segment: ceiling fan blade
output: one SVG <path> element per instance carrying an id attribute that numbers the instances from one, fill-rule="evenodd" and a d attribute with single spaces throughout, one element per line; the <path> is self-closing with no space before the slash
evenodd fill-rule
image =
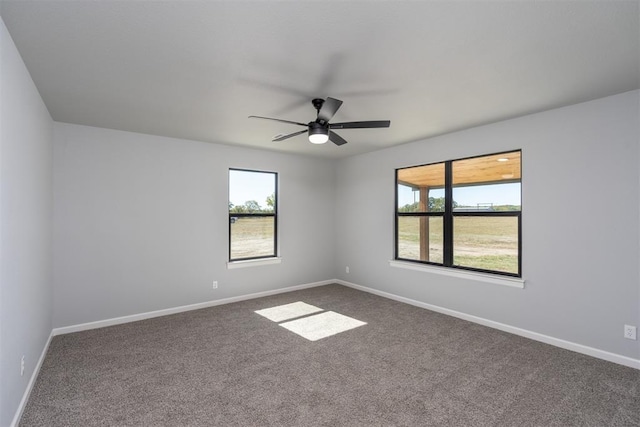
<path id="1" fill-rule="evenodd" d="M 318 119 L 323 120 L 326 122 L 329 122 L 331 118 L 332 118 L 340 107 L 342 105 L 343 101 L 329 97 L 328 96 L 320 109 L 318 113 Z"/>
<path id="2" fill-rule="evenodd" d="M 301 134 L 308 132 L 309 131 L 305 129 L 305 130 L 300 131 L 285 135 L 278 135 L 272 139 L 273 142 L 277 142 L 282 141 Z"/>
<path id="3" fill-rule="evenodd" d="M 345 140 L 340 136 L 334 132 L 333 131 L 329 131 L 329 139 L 335 144 L 339 146 L 343 145 L 347 143 L 347 141 Z"/>
<path id="4" fill-rule="evenodd" d="M 346 129 L 369 128 L 384 128 L 390 126 L 390 121 L 365 121 L 353 122 L 333 123 L 329 124 L 331 129 Z"/>
<path id="5" fill-rule="evenodd" d="M 256 118 L 260 119 L 276 121 L 285 123 L 298 125 L 307 127 L 309 125 L 308 124 L 297 122 L 280 119 L 265 117 L 259 116 L 255 116 L 251 115 L 253 116 L 248 116 L 248 118 Z"/>

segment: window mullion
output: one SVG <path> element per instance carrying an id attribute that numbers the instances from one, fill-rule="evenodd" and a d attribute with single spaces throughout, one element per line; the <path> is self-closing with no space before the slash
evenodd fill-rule
<path id="1" fill-rule="evenodd" d="M 453 266 L 453 200 L 452 177 L 452 162 L 448 160 L 445 164 L 445 186 L 444 190 L 445 194 L 445 211 L 443 221 L 443 262 L 444 266 Z"/>

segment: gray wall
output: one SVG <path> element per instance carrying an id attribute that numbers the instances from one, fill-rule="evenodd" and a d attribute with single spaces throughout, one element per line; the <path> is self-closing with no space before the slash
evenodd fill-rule
<path id="1" fill-rule="evenodd" d="M 52 120 L 39 95 L 3 22 L 0 20 L 0 250 L 0 425 L 6 426 L 10 424 L 51 331 L 51 302 L 52 298 L 51 275 L 52 193 Z M 25 355 L 25 375 L 20 377 L 20 359 Z"/>
<path id="2" fill-rule="evenodd" d="M 639 325 L 638 306 L 640 300 L 639 257 L 640 178 L 638 172 L 638 90 L 611 97 L 489 125 L 333 162 L 256 150 L 56 123 L 54 150 L 55 191 L 54 225 L 54 327 L 59 327 L 336 278 L 517 327 L 634 358 L 640 355 L 638 342 L 622 339 L 623 324 Z M 527 282 L 525 290 L 390 267 L 388 262 L 393 256 L 394 168 L 519 148 L 523 149 L 523 272 Z M 227 173 L 229 166 L 279 171 L 280 175 L 281 240 L 282 264 L 227 271 Z M 221 288 L 212 292 L 209 282 L 218 279 Z"/>
<path id="3" fill-rule="evenodd" d="M 615 96 L 484 126 L 341 160 L 337 163 L 336 216 L 336 277 L 357 284 L 562 339 L 634 358 L 640 357 L 640 342 L 623 339 L 623 324 L 640 325 L 638 306 L 640 299 L 639 260 L 639 91 L 633 91 Z M 523 156 L 523 275 L 527 282 L 524 290 L 434 274 L 391 267 L 388 261 L 393 258 L 394 168 L 520 148 Z M 347 264 L 352 271 L 345 274 Z"/>
<path id="4" fill-rule="evenodd" d="M 54 328 L 298 285 L 331 278 L 333 270 L 333 235 L 326 230 L 333 230 L 334 177 L 333 164 L 327 160 L 249 149 L 66 124 L 56 123 L 54 130 Z M 228 171 L 230 167 L 275 171 L 279 173 L 280 243 L 281 264 L 228 270 Z M 215 292 L 210 285 L 214 279 L 220 283 Z"/>

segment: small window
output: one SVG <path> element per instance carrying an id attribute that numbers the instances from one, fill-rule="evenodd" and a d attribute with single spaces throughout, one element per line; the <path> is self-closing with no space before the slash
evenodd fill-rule
<path id="1" fill-rule="evenodd" d="M 521 151 L 510 152 L 404 168 L 396 170 L 396 259 L 502 274 L 521 277 Z"/>
<path id="2" fill-rule="evenodd" d="M 277 173 L 236 169 L 229 169 L 229 260 L 233 261 L 273 257 L 277 256 Z"/>

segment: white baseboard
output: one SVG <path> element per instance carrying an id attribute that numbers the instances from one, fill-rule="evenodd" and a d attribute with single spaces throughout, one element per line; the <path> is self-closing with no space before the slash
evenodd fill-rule
<path id="1" fill-rule="evenodd" d="M 188 305 L 98 321 L 52 329 L 52 336 L 110 326 L 194 310 L 226 304 L 273 295 L 335 283 L 422 308 L 448 315 L 479 324 L 573 351 L 608 361 L 640 370 L 640 359 L 636 359 L 546 335 L 472 315 L 419 301 L 338 279 L 333 279 L 299 285 L 273 290 Z M 42 360 L 46 351 L 46 347 L 41 358 Z M 29 391 L 32 385 L 30 382 Z"/>
<path id="2" fill-rule="evenodd" d="M 335 280 L 321 281 L 272 290 L 233 297 L 182 306 L 175 307 L 148 312 L 96 321 L 63 327 L 53 329 L 52 334 L 54 336 L 70 333 L 94 329 L 121 324 L 142 320 L 163 316 L 194 310 L 232 303 L 284 293 L 335 283 Z"/>
<path id="3" fill-rule="evenodd" d="M 53 337 L 53 332 L 51 332 L 43 349 L 36 365 L 33 371 L 24 393 L 17 410 L 11 423 L 9 427 L 16 427 L 20 420 L 25 408 L 34 385 L 38 376 L 50 344 Z"/>
<path id="4" fill-rule="evenodd" d="M 601 359 L 640 370 L 640 359 L 636 359 L 568 341 L 494 321 L 441 307 L 382 291 L 342 280 L 336 279 L 334 282 L 342 285 L 390 299 L 458 318 L 524 337 L 534 340 Z"/>

